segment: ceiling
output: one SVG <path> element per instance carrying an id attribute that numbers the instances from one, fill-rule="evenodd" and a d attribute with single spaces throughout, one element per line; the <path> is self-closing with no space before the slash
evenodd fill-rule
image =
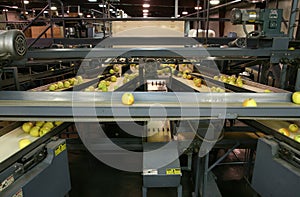
<path id="1" fill-rule="evenodd" d="M 151 7 L 147 8 L 149 11 L 148 17 L 171 17 L 175 15 L 175 0 L 115 0 L 111 3 L 115 8 L 124 10 L 129 16 L 136 17 L 142 17 L 143 15 L 142 9 L 145 9 L 141 6 L 145 3 L 149 3 Z M 95 9 L 101 11 L 104 9 L 99 7 L 99 3 L 102 3 L 102 0 L 97 0 L 97 2 L 92 3 L 87 0 L 61 0 L 64 4 L 66 11 L 68 6 L 73 5 L 80 5 L 81 9 L 81 12 L 88 13 L 90 9 Z M 182 11 L 186 11 L 190 14 L 196 11 L 194 8 L 197 4 L 197 0 L 178 0 L 178 14 L 182 15 Z M 30 2 L 29 4 L 25 5 L 26 9 L 38 8 L 42 8 L 47 5 L 47 0 L 29 0 Z M 18 6 L 19 8 L 23 8 L 20 0 L 1 0 L 0 5 L 7 6 Z M 58 0 L 52 0 L 53 4 L 56 4 L 57 8 L 60 5 Z M 200 4 L 202 7 L 203 0 L 201 0 Z"/>

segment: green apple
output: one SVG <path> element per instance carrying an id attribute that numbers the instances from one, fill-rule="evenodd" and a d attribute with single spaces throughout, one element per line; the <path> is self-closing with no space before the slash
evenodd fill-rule
<path id="1" fill-rule="evenodd" d="M 51 91 L 55 91 L 56 89 L 55 85 L 53 84 L 52 84 L 47 88 Z"/>
<path id="2" fill-rule="evenodd" d="M 243 102 L 242 106 L 245 107 L 256 107 L 257 105 L 256 101 L 252 98 L 247 98 L 249 99 L 245 99 Z"/>
<path id="3" fill-rule="evenodd" d="M 64 87 L 64 86 L 63 82 L 59 81 L 58 83 L 57 81 L 58 88 L 60 89 Z"/>
<path id="4" fill-rule="evenodd" d="M 39 126 L 35 126 L 31 128 L 29 134 L 34 137 L 38 137 L 39 136 L 39 132 L 40 128 Z"/>
<path id="5" fill-rule="evenodd" d="M 289 131 L 293 132 L 293 133 L 297 132 L 299 128 L 298 129 L 298 125 L 294 124 L 290 124 L 289 127 Z"/>
<path id="6" fill-rule="evenodd" d="M 117 77 L 113 75 L 111 78 L 111 82 L 116 82 L 117 81 Z"/>
<path id="7" fill-rule="evenodd" d="M 106 81 L 106 86 L 108 86 L 112 83 L 110 81 Z"/>
<path id="8" fill-rule="evenodd" d="M 300 143 L 300 135 L 295 135 L 294 140 Z"/>
<path id="9" fill-rule="evenodd" d="M 104 86 L 101 88 L 102 92 L 107 92 L 108 91 L 108 87 L 106 86 Z"/>
<path id="10" fill-rule="evenodd" d="M 110 69 L 109 72 L 110 74 L 114 74 L 115 72 L 115 70 L 114 69 Z"/>
<path id="11" fill-rule="evenodd" d="M 45 127 L 49 127 L 51 130 L 54 126 L 55 125 L 51 122 L 47 122 L 42 126 Z"/>
<path id="12" fill-rule="evenodd" d="M 22 129 L 24 132 L 29 133 L 30 129 L 33 127 L 33 123 L 31 122 L 25 122 L 27 123 L 23 123 L 22 128 Z"/>
<path id="13" fill-rule="evenodd" d="M 55 83 L 54 82 L 55 90 L 58 89 L 58 85 L 59 84 Z"/>
<path id="14" fill-rule="evenodd" d="M 35 123 L 35 127 L 36 126 L 42 127 L 45 122 L 43 121 L 38 121 Z"/>
<path id="15" fill-rule="evenodd" d="M 69 81 L 64 81 L 64 88 L 69 88 L 71 84 L 70 83 Z"/>
<path id="16" fill-rule="evenodd" d="M 300 104 L 300 91 L 296 92 L 295 91 L 292 95 L 292 101 L 296 104 Z"/>
<path id="17" fill-rule="evenodd" d="M 213 79 L 215 80 L 219 80 L 219 77 L 218 76 L 214 76 Z"/>
<path id="18" fill-rule="evenodd" d="M 128 92 L 127 92 L 123 94 L 122 97 L 122 103 L 125 105 L 132 105 L 134 102 L 134 97 L 132 93 Z"/>

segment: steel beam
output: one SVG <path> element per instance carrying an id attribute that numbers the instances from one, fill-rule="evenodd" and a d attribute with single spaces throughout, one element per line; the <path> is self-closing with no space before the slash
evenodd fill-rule
<path id="1" fill-rule="evenodd" d="M 41 119 L 66 119 L 70 121 L 84 120 L 87 121 L 96 121 L 115 120 L 124 121 L 133 118 L 166 118 L 164 117 L 179 119 L 220 119 L 224 118 L 231 119 L 270 119 L 279 118 L 300 119 L 300 106 L 291 102 L 291 93 L 194 93 L 174 93 L 170 92 L 166 93 L 152 92 L 154 93 L 134 92 L 135 102 L 132 106 L 122 105 L 121 98 L 124 92 L 108 92 L 104 93 L 98 92 L 6 92 L 2 91 L 0 94 L 0 119 L 10 119 L 15 120 L 15 118 L 32 119 L 32 118 Z M 258 102 L 258 107 L 243 107 L 242 102 L 248 98 L 253 98 Z"/>

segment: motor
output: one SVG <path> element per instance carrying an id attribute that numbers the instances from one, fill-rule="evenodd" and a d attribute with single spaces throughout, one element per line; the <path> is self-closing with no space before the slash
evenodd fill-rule
<path id="1" fill-rule="evenodd" d="M 18 30 L 0 30 L 0 60 L 12 60 L 20 59 L 26 54 L 27 50 L 27 44 L 25 36 L 22 31 Z"/>

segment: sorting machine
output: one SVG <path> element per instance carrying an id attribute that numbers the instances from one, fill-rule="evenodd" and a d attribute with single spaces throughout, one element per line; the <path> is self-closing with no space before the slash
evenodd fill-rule
<path id="1" fill-rule="evenodd" d="M 300 49 L 289 50 L 290 41 L 287 37 L 275 35 L 270 41 L 272 45 L 257 48 L 217 47 L 201 47 L 196 39 L 188 38 L 106 38 L 105 47 L 62 49 L 31 49 L 24 58 L 34 60 L 45 60 L 54 58 L 62 61 L 72 58 L 83 59 L 87 62 L 97 61 L 100 68 L 119 64 L 128 69 L 121 69 L 119 78 L 107 92 L 85 92 L 83 87 L 75 88 L 71 91 L 52 92 L 48 91 L 0 92 L 0 119 L 14 121 L 51 120 L 61 120 L 67 122 L 81 122 L 76 127 L 89 126 L 85 134 L 79 134 L 82 140 L 90 151 L 101 150 L 108 154 L 114 148 L 93 130 L 93 125 L 99 125 L 115 144 L 129 151 L 135 149 L 146 153 L 137 162 L 138 170 L 143 172 L 143 195 L 147 196 L 147 188 L 156 187 L 177 187 L 179 197 L 181 192 L 180 178 L 182 174 L 178 155 L 197 150 L 198 158 L 204 157 L 203 170 L 202 172 L 197 171 L 195 193 L 197 197 L 199 189 L 202 196 L 220 195 L 217 189 L 215 194 L 208 193 L 207 187 L 216 187 L 209 172 L 217 163 L 209 167 L 207 155 L 211 148 L 222 139 L 224 120 L 239 120 L 270 136 L 260 138 L 257 145 L 252 185 L 257 192 L 264 196 L 281 196 L 280 190 L 290 196 L 298 196 L 292 183 L 296 185 L 300 182 L 299 165 L 299 142 L 278 132 L 278 127 L 285 127 L 292 121 L 298 123 L 300 116 L 300 106 L 291 101 L 292 92 L 259 84 L 243 78 L 244 86 L 238 87 L 215 80 L 213 76 L 218 72 L 215 61 L 224 60 L 244 60 L 249 58 L 267 61 L 277 64 L 283 59 L 295 60 L 300 58 Z M 53 137 L 61 131 L 62 127 L 38 139 L 26 148 L 9 155 L 5 153 L 1 154 L 6 156 L 0 164 L 1 192 L 4 196 L 33 196 L 42 191 L 33 188 L 42 188 L 45 192 L 49 187 L 36 185 L 52 181 L 56 183 L 55 188 L 51 188 L 50 196 L 64 196 L 70 189 L 70 185 L 65 146 L 65 141 Z M 196 87 L 191 80 L 179 78 L 176 74 L 181 71 L 179 64 L 191 64 L 192 77 L 201 78 L 204 84 L 200 87 Z M 116 125 L 138 123 L 138 137 L 129 136 L 127 141 L 119 139 L 127 134 L 115 128 Z M 122 104 L 122 94 L 128 91 L 133 92 L 135 103 L 129 106 Z M 0 139 L 10 143 L 5 138 L 12 133 L 18 133 L 18 126 L 7 128 L 6 132 L 2 131 Z M 101 75 L 100 79 L 96 78 L 87 80 L 87 84 L 97 89 L 99 81 L 109 78 L 109 75 Z M 248 98 L 254 98 L 258 104 L 258 107 L 243 107 L 242 102 Z M 124 82 L 125 72 L 136 73 L 135 78 Z M 211 86 L 218 86 L 226 91 L 221 93 L 211 93 Z M 168 146 L 157 155 L 147 154 L 164 146 Z M 113 45 L 126 45 L 128 48 L 112 48 Z M 156 70 L 163 69 L 166 74 L 160 76 Z M 261 13 L 259 20 L 264 19 L 266 11 Z M 239 147 L 240 143 L 236 143 L 230 150 Z M 151 44 L 153 48 L 145 48 L 142 46 Z M 131 64 L 138 65 L 135 69 L 130 69 Z M 132 44 L 141 48 L 129 48 Z M 166 45 L 165 49 L 154 45 Z M 272 93 L 263 93 L 268 88 Z M 176 64 L 174 71 L 169 67 Z M 115 153 L 125 160 L 124 155 Z M 117 61 L 106 62 L 110 58 Z M 160 164 L 165 159 L 169 162 Z M 169 65 L 161 68 L 161 64 Z M 204 178 L 200 181 L 199 174 Z M 272 18 L 270 24 L 275 23 Z M 62 182 L 58 182 L 57 175 Z M 272 188 L 276 184 L 276 191 Z M 204 143 L 206 148 L 201 149 Z M 241 15 L 235 14 L 237 18 Z"/>

